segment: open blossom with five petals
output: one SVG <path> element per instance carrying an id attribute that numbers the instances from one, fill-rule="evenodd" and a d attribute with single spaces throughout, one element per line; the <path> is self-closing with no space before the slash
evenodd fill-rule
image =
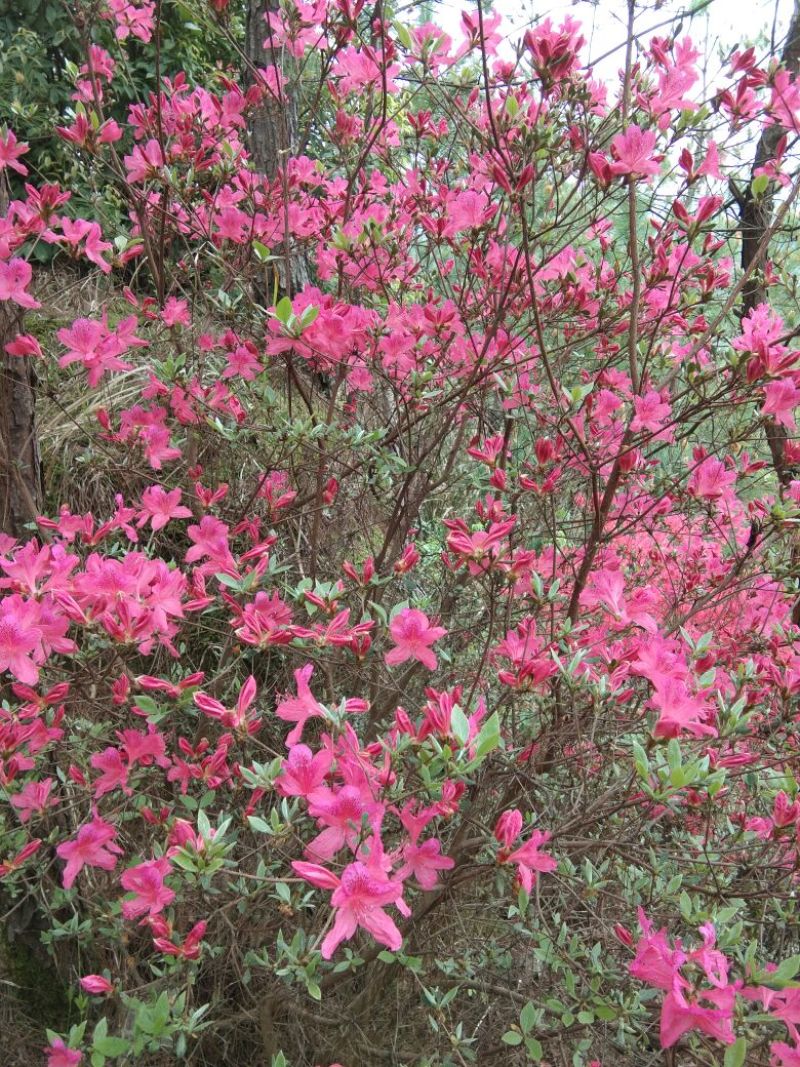
<path id="1" fill-rule="evenodd" d="M 83 1058 L 82 1054 L 80 1050 L 69 1048 L 62 1039 L 58 1037 L 54 1037 L 51 1041 L 49 1047 L 44 1050 L 47 1057 L 47 1067 L 78 1067 Z"/>
<path id="2" fill-rule="evenodd" d="M 190 518 L 193 512 L 187 507 L 180 504 L 181 496 L 180 488 L 169 491 L 158 485 L 153 485 L 144 490 L 141 497 L 142 509 L 136 524 L 141 527 L 149 521 L 153 531 L 156 532 L 164 528 L 171 520 L 181 518 Z"/>
<path id="3" fill-rule="evenodd" d="M 236 704 L 233 708 L 229 709 L 215 699 L 202 692 L 195 693 L 193 699 L 196 706 L 212 719 L 216 719 L 226 729 L 244 730 L 252 734 L 257 731 L 260 724 L 258 717 L 252 713 L 248 714 L 250 708 L 256 698 L 257 688 L 254 676 L 250 675 L 242 687 L 238 696 Z"/>
<path id="4" fill-rule="evenodd" d="M 427 616 L 417 609 L 405 608 L 397 614 L 390 624 L 389 631 L 395 645 L 385 656 L 385 663 L 390 666 L 396 666 L 410 659 L 416 660 L 432 671 L 437 668 L 437 658 L 430 646 L 447 634 L 447 630 L 439 626 L 432 626 Z"/>
<path id="5" fill-rule="evenodd" d="M 277 716 L 284 721 L 296 723 L 286 739 L 286 744 L 289 748 L 300 741 L 305 724 L 309 718 L 324 716 L 324 709 L 314 697 L 310 690 L 309 683 L 314 669 L 312 664 L 307 664 L 294 672 L 297 691 L 297 696 L 287 695 L 278 705 L 276 709 Z"/>
<path id="6" fill-rule="evenodd" d="M 24 308 L 33 309 L 41 307 L 40 303 L 27 291 L 27 287 L 32 279 L 33 273 L 29 263 L 21 258 L 15 257 L 6 262 L 0 262 L 0 301 L 11 301 Z"/>
<path id="7" fill-rule="evenodd" d="M 310 799 L 309 814 L 318 819 L 318 824 L 324 828 L 306 847 L 305 853 L 311 860 L 324 862 L 332 860 L 338 851 L 347 846 L 355 851 L 361 836 L 363 823 L 377 830 L 383 815 L 384 806 L 372 798 L 368 788 L 348 784 L 335 791 L 323 786 L 315 790 Z"/>
<path id="8" fill-rule="evenodd" d="M 442 870 L 451 870 L 455 865 L 455 860 L 451 857 L 442 854 L 441 843 L 438 838 L 429 838 L 420 844 L 412 839 L 404 845 L 401 853 L 403 862 L 397 871 L 398 879 L 403 880 L 413 875 L 420 887 L 428 891 L 438 888 L 438 872 Z"/>
<path id="9" fill-rule="evenodd" d="M 741 983 L 728 984 L 728 959 L 715 945 L 715 931 L 712 924 L 701 926 L 703 945 L 691 952 L 685 951 L 678 939 L 672 945 L 665 929 L 655 930 L 640 907 L 639 918 L 642 935 L 637 945 L 635 958 L 629 965 L 630 974 L 639 980 L 664 991 L 666 995 L 662 1003 L 660 1034 L 662 1048 L 670 1048 L 688 1031 L 697 1030 L 725 1044 L 733 1044 L 735 1037 L 733 1029 L 733 1012 L 736 993 L 740 990 Z M 692 964 L 701 971 L 710 986 L 703 986 L 694 979 L 690 981 L 681 969 Z"/>
<path id="10" fill-rule="evenodd" d="M 502 845 L 496 857 L 499 864 L 516 864 L 518 869 L 517 877 L 521 886 L 529 893 L 536 881 L 538 873 L 549 873 L 557 868 L 557 861 L 547 853 L 539 851 L 550 839 L 552 835 L 548 831 L 534 830 L 529 839 L 516 849 L 512 850 L 511 846 L 518 837 L 522 829 L 522 814 L 516 808 L 502 814 L 499 818 L 494 831 L 496 840 Z"/>
<path id="11" fill-rule="evenodd" d="M 641 129 L 633 123 L 622 133 L 613 138 L 610 148 L 616 160 L 610 164 L 612 174 L 629 176 L 631 179 L 651 177 L 659 173 L 660 158 L 654 154 L 656 135 L 653 131 Z"/>
<path id="12" fill-rule="evenodd" d="M 274 786 L 277 792 L 284 796 L 302 796 L 307 798 L 322 785 L 331 767 L 333 760 L 333 754 L 327 747 L 314 754 L 306 744 L 299 743 L 291 747 L 287 758 L 283 761 L 280 775 L 275 779 Z"/>
<path id="13" fill-rule="evenodd" d="M 122 913 L 127 920 L 145 914 L 152 916 L 156 915 L 175 899 L 175 892 L 164 884 L 164 880 L 170 871 L 170 862 L 166 856 L 155 860 L 144 862 L 126 870 L 122 875 L 120 880 L 123 888 L 134 893 L 133 899 L 122 901 Z"/>
<path id="14" fill-rule="evenodd" d="M 340 878 L 322 866 L 302 861 L 293 861 L 292 866 L 298 875 L 315 886 L 332 890 L 331 905 L 335 909 L 334 924 L 321 944 L 322 959 L 330 959 L 341 942 L 351 939 L 360 927 L 366 930 L 380 943 L 395 952 L 402 946 L 402 935 L 394 922 L 384 909 L 390 904 L 399 905 L 402 900 L 402 885 L 380 874 L 376 868 L 358 860 L 345 868 Z"/>
<path id="15" fill-rule="evenodd" d="M 97 867 L 106 870 L 112 870 L 116 865 L 118 856 L 122 854 L 122 849 L 115 843 L 116 829 L 96 814 L 91 822 L 81 827 L 74 839 L 61 843 L 56 850 L 58 856 L 67 862 L 63 872 L 63 886 L 67 889 L 71 888 L 78 874 L 84 866 Z"/>
<path id="16" fill-rule="evenodd" d="M 19 143 L 13 130 L 9 130 L 4 134 L 0 131 L 0 174 L 7 167 L 24 176 L 28 174 L 27 167 L 19 162 L 19 157 L 28 152 L 29 148 L 28 144 L 20 142 Z"/>
<path id="17" fill-rule="evenodd" d="M 682 1035 L 691 1030 L 697 1030 L 727 1045 L 733 1044 L 735 1040 L 733 1028 L 733 1012 L 735 997 L 735 987 L 705 989 L 697 993 L 692 992 L 686 982 L 676 978 L 671 989 L 665 998 L 662 1007 L 660 1038 L 662 1048 L 669 1048 L 676 1044 Z"/>
<path id="18" fill-rule="evenodd" d="M 21 823 L 26 823 L 32 816 L 45 814 L 47 808 L 57 805 L 58 801 L 50 796 L 51 790 L 55 783 L 53 778 L 48 777 L 40 781 L 30 781 L 23 787 L 22 791 L 11 796 L 11 804 L 17 811 Z"/>

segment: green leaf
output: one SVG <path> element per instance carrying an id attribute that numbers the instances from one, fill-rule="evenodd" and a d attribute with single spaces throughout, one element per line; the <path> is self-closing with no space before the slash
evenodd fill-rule
<path id="1" fill-rule="evenodd" d="M 759 975 L 758 979 L 759 983 L 767 986 L 773 989 L 780 989 L 785 988 L 790 984 L 797 974 L 800 969 L 800 955 L 796 955 L 786 959 L 773 971 Z"/>
<path id="2" fill-rule="evenodd" d="M 634 762 L 638 776 L 645 780 L 649 778 L 650 766 L 646 752 L 640 743 L 634 741 L 632 747 Z"/>
<path id="3" fill-rule="evenodd" d="M 283 297 L 277 304 L 275 310 L 276 317 L 285 325 L 288 323 L 293 313 L 291 300 L 287 297 Z"/>
<path id="4" fill-rule="evenodd" d="M 496 710 L 489 719 L 484 722 L 475 741 L 475 753 L 470 766 L 477 766 L 485 757 L 499 746 L 501 741 L 499 716 Z"/>
<path id="5" fill-rule="evenodd" d="M 754 198 L 759 198 L 766 192 L 769 185 L 769 180 L 768 176 L 762 174 L 753 179 L 751 183 L 751 190 Z"/>
<path id="6" fill-rule="evenodd" d="M 100 1040 L 95 1039 L 93 1048 L 105 1056 L 119 1056 L 128 1052 L 130 1048 L 130 1044 L 126 1039 L 111 1036 L 105 1037 Z"/>
<path id="7" fill-rule="evenodd" d="M 539 1040 L 534 1038 L 527 1038 L 525 1044 L 527 1054 L 529 1058 L 535 1062 L 541 1061 L 543 1054 L 543 1049 Z"/>
<path id="8" fill-rule="evenodd" d="M 458 704 L 455 704 L 452 710 L 450 724 L 452 734 L 459 742 L 462 746 L 466 745 L 469 738 L 470 728 L 469 722 L 465 714 Z"/>
<path id="9" fill-rule="evenodd" d="M 522 1044 L 523 1038 L 519 1032 L 511 1030 L 503 1034 L 501 1039 L 504 1044 L 514 1047 Z"/>
<path id="10" fill-rule="evenodd" d="M 403 24 L 397 21 L 392 24 L 398 39 L 405 49 L 410 49 L 412 45 L 412 39 L 408 28 Z"/>
<path id="11" fill-rule="evenodd" d="M 240 590 L 241 581 L 240 579 L 230 575 L 221 573 L 215 575 L 215 577 L 219 583 L 225 586 L 236 590 Z"/>
<path id="12" fill-rule="evenodd" d="M 724 1057 L 724 1067 L 742 1067 L 746 1061 L 747 1051 L 747 1040 L 743 1035 L 732 1045 L 727 1048 Z"/>
<path id="13" fill-rule="evenodd" d="M 253 830 L 257 832 L 271 834 L 272 832 L 271 828 L 265 820 L 257 816 L 248 816 L 248 823 Z"/>
<path id="14" fill-rule="evenodd" d="M 523 1032 L 527 1035 L 532 1029 L 535 1024 L 536 1018 L 536 1010 L 532 1004 L 528 1002 L 521 1011 L 520 1016 L 520 1025 Z"/>

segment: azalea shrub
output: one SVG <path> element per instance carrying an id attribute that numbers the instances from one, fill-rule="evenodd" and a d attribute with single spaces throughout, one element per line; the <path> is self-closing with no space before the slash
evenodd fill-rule
<path id="1" fill-rule="evenodd" d="M 800 89 L 789 60 L 755 44 L 713 63 L 677 24 L 623 41 L 616 77 L 595 75 L 578 21 L 540 21 L 515 40 L 486 6 L 464 12 L 455 36 L 386 2 L 281 0 L 262 16 L 268 64 L 223 64 L 192 81 L 167 43 L 166 0 L 72 4 L 82 61 L 66 65 L 58 136 L 94 184 L 99 207 L 35 173 L 24 123 L 0 129 L 0 321 L 6 382 L 29 374 L 43 482 L 41 496 L 14 455 L 2 456 L 3 477 L 28 509 L 0 538 L 0 965 L 2 1012 L 26 1062 L 58 1067 L 173 1064 L 292 1067 L 338 1064 L 800 1065 L 798 690 L 800 448 L 794 439 L 800 384 L 795 259 Z M 178 7 L 225 56 L 238 55 L 243 13 L 221 0 Z M 286 137 L 275 168 L 258 170 L 251 139 L 265 114 Z M 762 218 L 754 254 L 742 257 L 743 210 Z"/>

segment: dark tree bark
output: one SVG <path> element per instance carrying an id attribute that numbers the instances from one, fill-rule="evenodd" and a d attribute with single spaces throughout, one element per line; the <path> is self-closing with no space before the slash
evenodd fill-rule
<path id="1" fill-rule="evenodd" d="M 251 118 L 250 143 L 257 169 L 266 175 L 269 180 L 276 180 L 291 149 L 296 133 L 296 109 L 294 100 L 290 98 L 284 106 L 267 93 L 261 104 L 253 110 Z M 268 12 L 276 12 L 279 6 L 276 0 L 248 0 L 248 8 L 246 34 L 246 52 L 249 63 L 259 71 L 272 64 L 282 70 L 282 58 L 280 49 L 270 47 L 268 25 L 265 16 Z M 250 81 L 255 80 L 255 71 L 250 71 Z"/>
<path id="2" fill-rule="evenodd" d="M 291 90 L 287 88 L 284 100 L 278 101 L 270 92 L 265 92 L 261 103 L 252 110 L 249 135 L 250 145 L 257 170 L 271 182 L 281 180 L 285 182 L 285 171 L 287 160 L 297 147 L 297 102 Z M 271 44 L 268 24 L 264 15 L 279 10 L 278 0 L 248 0 L 245 49 L 248 62 L 247 78 L 251 83 L 260 81 L 257 72 L 273 65 L 284 74 L 283 50 Z M 287 233 L 281 248 L 272 251 L 282 256 L 278 266 L 281 295 L 291 295 L 307 284 L 309 279 L 307 265 L 303 256 L 294 249 Z"/>
<path id="3" fill-rule="evenodd" d="M 35 520 L 40 511 L 41 501 L 40 465 L 35 418 L 35 376 L 30 360 L 6 355 L 5 347 L 21 329 L 23 314 L 7 302 L 0 306 L 0 530 L 15 537 L 23 537 L 25 524 Z"/>
<path id="4" fill-rule="evenodd" d="M 35 520 L 40 511 L 41 499 L 40 469 L 35 424 L 35 391 L 32 367 L 29 362 L 4 355 L 0 380 L 0 419 L 2 423 L 0 434 L 0 526 L 4 532 L 16 537 L 23 536 L 25 524 Z M 8 342 L 3 340 L 4 329 L 0 326 L 0 349 Z"/>

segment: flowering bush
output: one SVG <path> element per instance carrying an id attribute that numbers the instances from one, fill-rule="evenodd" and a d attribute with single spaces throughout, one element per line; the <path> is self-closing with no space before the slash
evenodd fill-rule
<path id="1" fill-rule="evenodd" d="M 43 493 L 6 440 L 2 463 L 5 534 L 0 538 L 0 898 L 7 927 L 0 962 L 30 951 L 64 995 L 44 1013 L 35 1010 L 35 983 L 20 982 L 14 1013 L 34 1015 L 26 1061 L 66 1065 L 477 1063 L 643 1064 L 674 1048 L 686 1064 L 800 1064 L 796 887 L 800 830 L 797 764 L 799 449 L 792 437 L 800 392 L 793 258 L 783 229 L 794 219 L 800 95 L 791 60 L 736 51 L 706 102 L 689 37 L 633 38 L 618 86 L 594 79 L 577 22 L 539 22 L 511 49 L 495 14 L 464 13 L 458 42 L 430 23 L 412 27 L 351 0 L 282 3 L 262 19 L 269 64 L 196 84 L 159 61 L 166 30 L 159 2 L 76 4 L 86 48 L 59 131 L 128 221 L 120 234 L 73 212 L 70 191 L 27 173 L 25 127 L 0 132 L 0 318 L 5 380 L 34 393 Z M 133 48 L 154 48 L 156 77 L 120 122 L 111 117 Z M 266 115 L 285 127 L 277 167 L 258 170 L 250 144 Z M 192 9 L 205 33 L 231 40 L 231 11 L 221 0 Z M 48 270 L 32 268 L 43 245 L 54 253 Z M 76 290 L 65 308 L 53 280 Z"/>

